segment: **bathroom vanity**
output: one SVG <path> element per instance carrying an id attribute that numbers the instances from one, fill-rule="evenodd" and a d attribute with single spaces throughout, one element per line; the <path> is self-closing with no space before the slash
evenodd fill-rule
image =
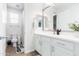
<path id="1" fill-rule="evenodd" d="M 39 31 L 36 31 L 34 34 L 35 48 L 35 50 L 43 56 L 79 56 L 79 38 L 72 35 L 67 35 L 63 34 L 57 35 L 52 33 L 54 32 Z"/>

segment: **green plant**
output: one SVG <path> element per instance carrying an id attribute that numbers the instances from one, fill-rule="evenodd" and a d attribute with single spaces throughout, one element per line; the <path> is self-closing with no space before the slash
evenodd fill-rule
<path id="1" fill-rule="evenodd" d="M 73 24 L 69 24 L 69 28 L 73 29 L 75 31 L 79 31 L 79 24 L 71 23 Z"/>

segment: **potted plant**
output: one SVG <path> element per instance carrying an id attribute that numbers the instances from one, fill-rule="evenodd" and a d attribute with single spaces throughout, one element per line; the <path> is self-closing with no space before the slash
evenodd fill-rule
<path id="1" fill-rule="evenodd" d="M 73 24 L 69 24 L 69 28 L 75 31 L 75 36 L 79 37 L 79 24 L 77 23 L 78 24 L 75 23 L 71 23 Z"/>

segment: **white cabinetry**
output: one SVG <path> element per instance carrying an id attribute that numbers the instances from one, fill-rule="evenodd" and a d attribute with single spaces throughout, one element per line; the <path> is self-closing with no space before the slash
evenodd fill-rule
<path id="1" fill-rule="evenodd" d="M 65 38 L 51 37 L 50 36 L 45 36 L 45 35 L 36 34 L 34 38 L 35 39 L 35 50 L 38 51 L 42 56 L 79 56 L 79 43 L 78 42 L 70 41 L 70 40 L 68 40 L 67 38 L 66 39 Z M 67 39 L 67 40 L 66 40 Z"/>
<path id="2" fill-rule="evenodd" d="M 37 50 L 40 54 L 41 47 L 40 36 L 38 35 L 34 35 L 35 45 L 35 50 Z"/>
<path id="3" fill-rule="evenodd" d="M 58 56 L 70 56 L 74 55 L 73 50 L 74 52 L 74 44 L 72 42 L 61 40 L 63 39 L 55 39 L 55 47 L 54 45 L 55 49 L 54 52 L 55 50 L 55 55 Z"/>
<path id="4" fill-rule="evenodd" d="M 55 55 L 55 51 L 54 53 L 55 50 L 55 46 L 54 48 L 55 44 L 55 40 L 54 39 L 56 38 L 51 38 L 51 43 L 50 41 L 51 45 L 51 56 L 54 56 Z"/>
<path id="5" fill-rule="evenodd" d="M 46 56 L 50 56 L 51 52 L 50 54 L 51 50 L 50 41 L 50 38 L 39 35 L 35 35 L 34 39 L 35 37 L 35 50 L 39 52 L 41 55 Z"/>
<path id="6" fill-rule="evenodd" d="M 44 56 L 50 56 L 51 54 L 51 47 L 50 42 L 50 38 L 45 36 L 40 36 L 41 42 L 42 42 L 41 49 L 41 54 Z"/>
<path id="7" fill-rule="evenodd" d="M 74 50 L 75 56 L 79 56 L 79 43 L 75 43 L 75 47 L 74 45 L 75 51 Z"/>
<path id="8" fill-rule="evenodd" d="M 74 53 L 61 47 L 56 46 L 55 49 L 55 56 L 72 56 L 73 54 Z"/>

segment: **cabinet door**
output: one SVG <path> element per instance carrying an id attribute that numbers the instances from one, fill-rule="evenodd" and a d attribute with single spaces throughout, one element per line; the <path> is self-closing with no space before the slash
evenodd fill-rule
<path id="1" fill-rule="evenodd" d="M 74 51 L 74 43 L 72 42 L 61 39 L 56 39 L 55 41 L 55 45 L 66 49 L 72 51 Z"/>
<path id="2" fill-rule="evenodd" d="M 55 47 L 55 56 L 73 56 L 73 52 L 72 52 L 60 47 Z"/>
<path id="3" fill-rule="evenodd" d="M 41 52 L 43 56 L 50 56 L 51 52 L 50 54 L 51 50 L 50 41 L 50 38 L 46 37 L 41 37 L 42 40 L 40 41 L 42 41 Z"/>
<path id="4" fill-rule="evenodd" d="M 54 50 L 54 46 L 51 46 L 51 56 L 54 56 L 55 55 Z"/>
<path id="5" fill-rule="evenodd" d="M 55 48 L 54 47 L 56 46 L 55 42 L 55 38 L 51 38 L 51 56 L 54 56 L 55 54 Z"/>
<path id="6" fill-rule="evenodd" d="M 39 39 L 40 41 L 40 36 L 39 35 L 35 35 L 34 37 L 35 41 L 35 50 L 38 52 L 40 52 L 40 43 Z"/>
<path id="7" fill-rule="evenodd" d="M 74 53 L 75 51 L 75 56 L 79 56 L 79 43 L 75 43 L 75 48 L 74 51 L 75 49 Z"/>

